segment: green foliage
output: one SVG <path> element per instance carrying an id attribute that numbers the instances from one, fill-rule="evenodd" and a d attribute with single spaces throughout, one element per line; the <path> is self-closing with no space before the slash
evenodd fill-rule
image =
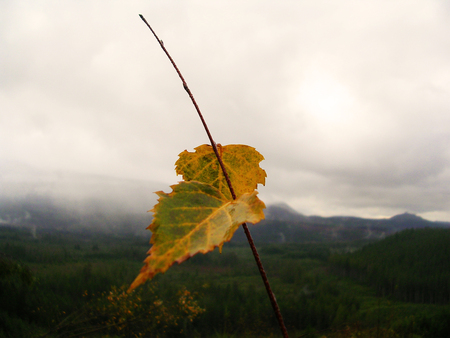
<path id="1" fill-rule="evenodd" d="M 126 337 L 145 329 L 138 318 L 144 318 L 155 331 L 147 336 L 172 337 L 279 337 L 278 327 L 248 245 L 228 243 L 221 254 L 216 250 L 204 255 L 196 255 L 181 265 L 175 265 L 164 275 L 157 275 L 153 282 L 127 294 L 122 287 L 130 282 L 141 264 L 140 254 L 147 246 L 145 238 L 119 237 L 96 234 L 49 233 L 37 239 L 21 236 L 18 230 L 19 237 L 0 240 L 0 250 L 21 246 L 10 259 L 31 272 L 31 284 L 22 281 L 21 288 L 15 290 L 16 284 L 5 284 L 0 292 L 8 296 L 11 304 L 22 304 L 19 311 L 6 307 L 5 302 L 0 302 L 0 337 L 39 336 L 49 332 L 49 337 L 63 336 L 75 326 L 77 317 L 87 320 L 76 329 L 86 337 Z M 396 334 L 400 337 L 449 337 L 450 305 L 415 304 L 389 300 L 378 296 L 367 286 L 361 285 L 346 277 L 332 274 L 327 259 L 331 253 L 353 251 L 355 245 L 351 243 L 279 244 L 261 245 L 259 251 L 291 335 L 309 337 L 369 337 Z M 140 311 L 156 308 L 154 302 L 159 300 L 170 314 L 164 324 L 158 323 L 154 316 Z M 195 312 L 183 311 L 178 303 L 183 292 L 188 289 Z M 138 304 L 139 310 L 135 309 L 132 316 L 125 311 L 131 304 Z M 100 243 L 98 252 L 92 252 L 94 243 Z M 8 278 L 20 279 L 20 273 L 16 272 Z M 99 330 L 88 334 L 87 328 Z"/>
<path id="2" fill-rule="evenodd" d="M 378 294 L 391 296 L 397 299 L 409 302 L 449 304 L 450 300 L 450 229 L 412 229 L 397 233 L 381 241 L 365 246 L 360 250 L 350 254 L 332 257 L 332 262 L 344 275 L 356 277 L 368 283 L 377 289 Z"/>
<path id="3" fill-rule="evenodd" d="M 0 332 L 0 336 L 13 337 L 24 336 L 28 334 L 28 326 L 23 322 L 32 316 L 33 309 L 32 296 L 34 289 L 34 278 L 29 267 L 4 255 L 0 255 Z"/>
<path id="4" fill-rule="evenodd" d="M 94 333 L 108 334 L 114 336 L 138 337 L 157 336 L 175 336 L 183 333 L 187 323 L 191 322 L 204 311 L 198 304 L 193 295 L 185 288 L 181 288 L 171 299 L 163 300 L 158 296 L 156 287 L 154 284 L 130 293 L 126 291 L 128 286 L 117 287 L 113 286 L 109 291 L 105 291 L 99 294 L 90 294 L 86 291 L 83 296 L 89 301 L 81 308 L 62 320 L 51 332 L 59 337 L 74 336 L 85 336 Z"/>

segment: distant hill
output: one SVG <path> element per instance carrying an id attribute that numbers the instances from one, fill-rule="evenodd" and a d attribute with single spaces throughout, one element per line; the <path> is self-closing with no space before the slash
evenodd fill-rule
<path id="1" fill-rule="evenodd" d="M 267 220 L 283 221 L 296 222 L 306 220 L 309 218 L 305 216 L 289 206 L 288 204 L 284 203 L 269 205 L 264 211 L 266 221 Z"/>
<path id="2" fill-rule="evenodd" d="M 310 242 L 341 241 L 370 239 L 381 239 L 386 237 L 386 236 L 405 229 L 434 227 L 443 228 L 450 228 L 450 223 L 446 222 L 434 222 L 426 220 L 414 214 L 406 213 L 394 216 L 388 219 L 369 219 L 354 217 L 342 216 L 326 217 L 302 215 L 285 204 L 267 206 L 269 207 L 265 210 L 266 219 L 254 226 L 250 226 L 250 230 L 254 239 L 258 243 Z M 233 241 L 246 241 L 244 231 L 240 231 L 233 237 Z"/>
<path id="3" fill-rule="evenodd" d="M 36 230 L 38 235 L 40 230 L 83 231 L 98 231 L 117 234 L 135 234 L 148 235 L 149 233 L 145 228 L 151 223 L 152 214 L 147 212 L 156 203 L 157 195 L 152 192 L 162 189 L 166 184 L 160 182 L 126 179 L 120 179 L 112 177 L 74 173 L 49 173 L 31 172 L 26 168 L 19 167 L 18 178 L 14 181 L 4 182 L 0 180 L 0 225 L 24 226 Z M 26 180 L 29 175 L 39 178 L 34 180 Z"/>
<path id="4" fill-rule="evenodd" d="M 21 199 L 0 199 L 0 225 L 18 225 L 28 227 L 39 234 L 39 230 L 90 231 L 94 230 L 108 233 L 150 236 L 146 228 L 152 221 L 152 214 L 141 207 L 142 211 L 131 210 L 117 201 L 94 198 L 81 202 L 67 200 L 62 203 L 54 198 L 48 197 L 29 196 Z M 357 240 L 366 239 L 380 239 L 390 234 L 409 228 L 441 227 L 450 228 L 450 223 L 440 222 L 432 222 L 415 215 L 406 213 L 387 219 L 367 219 L 355 217 L 332 217 L 306 216 L 296 211 L 285 204 L 269 205 L 265 211 L 266 219 L 254 226 L 250 225 L 252 235 L 257 243 L 315 242 Z M 240 228 L 231 241 L 238 242 L 246 241 L 245 235 Z M 148 210 L 154 204 L 149 203 Z"/>
<path id="5" fill-rule="evenodd" d="M 143 235 L 151 234 L 145 229 L 152 222 L 152 214 L 147 212 L 143 207 L 141 212 L 137 212 L 112 201 L 111 200 L 105 201 L 98 199 L 90 199 L 81 204 L 77 203 L 60 202 L 48 197 L 29 196 L 25 198 L 17 200 L 10 200 L 0 199 L 0 226 L 19 226 L 29 228 L 34 234 L 38 233 L 42 230 L 69 231 L 74 232 L 99 231 L 105 233 Z"/>

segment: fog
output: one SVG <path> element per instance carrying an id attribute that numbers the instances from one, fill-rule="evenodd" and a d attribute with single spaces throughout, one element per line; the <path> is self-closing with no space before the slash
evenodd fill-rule
<path id="1" fill-rule="evenodd" d="M 0 193 L 2 199 L 11 200 L 35 196 L 48 197 L 58 203 L 88 210 L 96 199 L 103 205 L 145 213 L 156 201 L 155 191 L 171 192 L 169 187 L 181 179 L 175 175 L 174 166 L 178 154 L 209 142 L 199 120 L 169 61 L 137 14 L 142 13 L 157 32 L 183 73 L 202 110 L 216 142 L 223 144 L 247 144 L 256 148 L 266 158 L 261 164 L 268 174 L 266 187 L 259 187 L 261 199 L 267 204 L 284 202 L 305 215 L 348 215 L 377 218 L 388 217 L 407 211 L 431 220 L 450 221 L 450 155 L 449 151 L 450 127 L 450 11 L 448 2 L 435 0 L 391 1 L 245 1 L 131 1 L 122 3 L 99 0 L 89 2 L 5 0 L 0 3 Z"/>

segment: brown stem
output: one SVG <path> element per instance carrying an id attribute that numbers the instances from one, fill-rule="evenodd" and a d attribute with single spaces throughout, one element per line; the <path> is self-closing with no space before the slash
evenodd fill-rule
<path id="1" fill-rule="evenodd" d="M 225 178 L 233 199 L 235 201 L 236 196 L 230 180 L 218 150 L 207 125 L 190 89 L 181 73 L 170 55 L 166 49 L 162 40 L 160 40 L 143 15 L 139 14 L 140 17 L 151 31 L 172 64 L 181 80 L 185 90 L 188 94 L 200 118 L 214 151 Z M 284 322 L 283 318 L 274 294 L 271 289 L 267 276 L 247 225 L 244 222 L 242 225 L 250 246 L 263 281 L 281 330 L 284 338 L 289 338 Z"/>

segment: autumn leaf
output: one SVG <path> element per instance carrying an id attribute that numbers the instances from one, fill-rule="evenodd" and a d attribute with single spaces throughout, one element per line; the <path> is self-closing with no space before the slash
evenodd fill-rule
<path id="1" fill-rule="evenodd" d="M 265 184 L 266 172 L 259 167 L 259 163 L 265 158 L 252 147 L 244 145 L 229 145 L 225 146 L 217 145 L 218 150 L 237 197 L 245 193 L 249 193 L 253 191 L 257 188 L 257 184 Z M 196 148 L 194 153 L 186 150 L 180 154 L 176 164 L 176 173 L 183 176 L 184 181 L 189 181 L 193 180 L 210 184 L 219 189 L 224 196 L 231 201 L 232 198 L 227 183 L 213 149 L 210 145 L 202 145 Z"/>
<path id="2" fill-rule="evenodd" d="M 157 193 L 159 197 L 158 204 L 153 208 L 154 216 L 153 222 L 148 228 L 153 233 L 150 241 L 153 245 L 149 251 L 145 263 L 138 276 L 129 288 L 130 291 L 159 273 L 163 273 L 175 262 L 180 263 L 198 253 L 207 253 L 217 247 L 221 247 L 223 243 L 230 240 L 237 229 L 244 222 L 256 223 L 264 218 L 263 209 L 266 205 L 256 196 L 258 192 L 244 193 L 233 202 L 220 191 L 211 185 L 195 181 L 190 181 L 171 186 L 173 191 L 168 194 L 161 191 Z"/>

